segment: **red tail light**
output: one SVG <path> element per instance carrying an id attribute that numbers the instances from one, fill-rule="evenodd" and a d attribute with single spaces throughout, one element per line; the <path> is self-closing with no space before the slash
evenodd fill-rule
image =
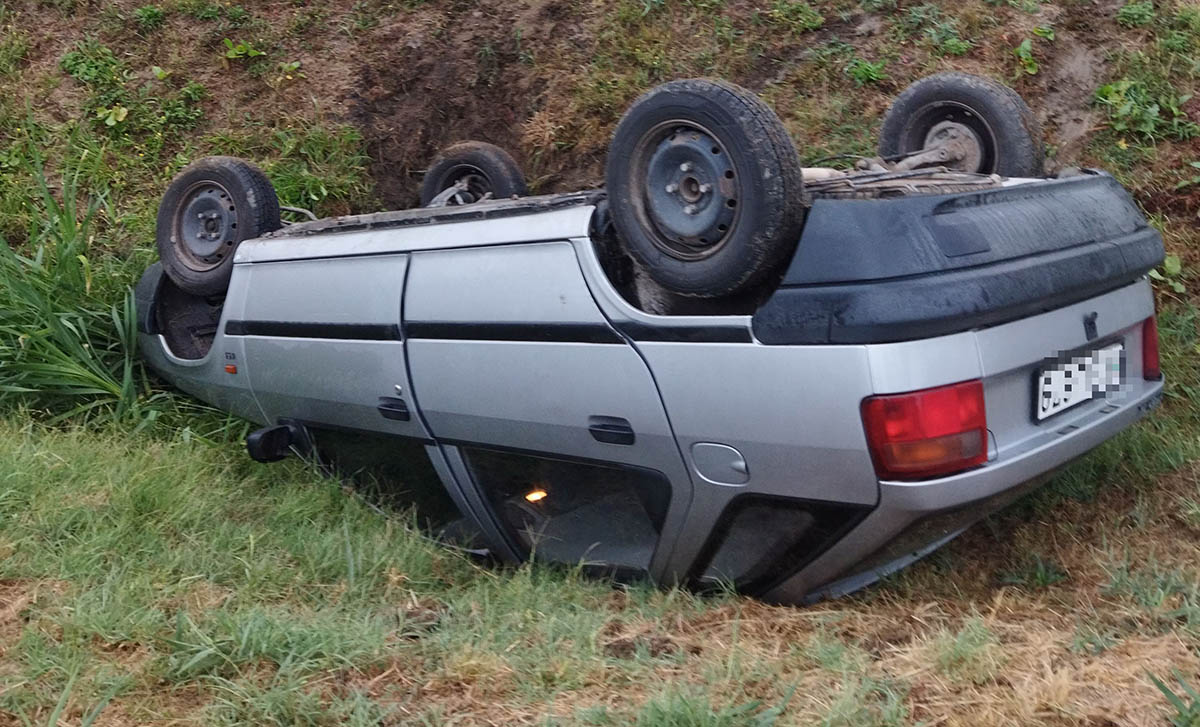
<path id="1" fill-rule="evenodd" d="M 1156 316 L 1151 316 L 1144 321 L 1142 327 L 1142 367 L 1144 380 L 1162 380 L 1159 355 L 1159 345 Z"/>
<path id="2" fill-rule="evenodd" d="M 963 470 L 984 463 L 987 458 L 987 429 L 982 381 L 976 380 L 903 394 L 868 397 L 862 404 L 862 413 L 869 446 L 880 478 L 910 480 Z"/>

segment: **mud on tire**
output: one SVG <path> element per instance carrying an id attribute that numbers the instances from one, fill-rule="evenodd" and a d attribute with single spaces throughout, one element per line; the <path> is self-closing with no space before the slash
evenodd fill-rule
<path id="1" fill-rule="evenodd" d="M 441 193 L 461 180 L 467 185 L 464 193 L 451 200 L 448 204 L 465 204 L 478 201 L 489 191 L 495 200 L 527 195 L 528 191 L 525 179 L 520 167 L 510 154 L 499 147 L 485 142 L 467 141 L 450 146 L 441 152 L 426 171 L 420 193 L 421 206 L 427 206 Z"/>
<path id="2" fill-rule="evenodd" d="M 803 223 L 802 179 L 799 157 L 781 121 L 768 106 L 747 90 L 723 82 L 697 79 L 668 82 L 655 88 L 636 100 L 620 121 L 608 148 L 606 182 L 612 218 L 619 240 L 654 280 L 675 293 L 698 297 L 723 297 L 746 291 L 775 271 L 794 249 Z"/>
<path id="3" fill-rule="evenodd" d="M 180 172 L 169 185 L 158 209 L 156 232 L 156 244 L 165 274 L 184 292 L 204 297 L 223 296 L 228 287 L 233 267 L 234 253 L 241 242 L 277 229 L 281 226 L 279 202 L 273 186 L 261 170 L 246 161 L 231 157 L 214 156 L 197 160 Z"/>
<path id="4" fill-rule="evenodd" d="M 880 133 L 879 152 L 885 159 L 921 150 L 930 145 L 933 138 L 943 129 L 964 130 L 978 147 L 977 157 L 957 171 L 1001 174 L 1010 177 L 1039 177 L 1044 175 L 1044 149 L 1040 127 L 1033 113 L 1016 92 L 1002 84 L 980 76 L 958 72 L 942 72 L 918 80 L 906 88 L 895 100 L 885 115 Z"/>

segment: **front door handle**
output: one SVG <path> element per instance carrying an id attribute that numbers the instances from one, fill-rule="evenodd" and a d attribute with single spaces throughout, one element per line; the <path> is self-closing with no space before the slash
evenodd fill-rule
<path id="1" fill-rule="evenodd" d="M 608 416 L 597 416 L 588 417 L 588 428 L 593 438 L 600 442 L 605 443 L 623 445 L 633 445 L 636 440 L 636 435 L 629 422 L 624 418 Z"/>
<path id="2" fill-rule="evenodd" d="M 409 421 L 411 417 L 409 409 L 404 400 L 396 397 L 379 397 L 378 401 L 377 408 L 381 415 L 386 419 L 398 421 Z"/>

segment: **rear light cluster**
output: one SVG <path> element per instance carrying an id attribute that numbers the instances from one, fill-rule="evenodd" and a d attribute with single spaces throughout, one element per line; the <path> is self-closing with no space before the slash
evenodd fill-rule
<path id="1" fill-rule="evenodd" d="M 913 480 L 951 473 L 979 465 L 986 461 L 988 438 L 982 381 L 974 380 L 951 385 L 902 394 L 869 397 L 862 403 L 862 414 L 869 445 L 880 479 Z"/>
<path id="2" fill-rule="evenodd" d="M 1159 357 L 1159 344 L 1156 317 L 1152 316 L 1144 321 L 1142 327 L 1142 370 L 1144 379 L 1154 381 L 1161 380 L 1162 376 Z"/>

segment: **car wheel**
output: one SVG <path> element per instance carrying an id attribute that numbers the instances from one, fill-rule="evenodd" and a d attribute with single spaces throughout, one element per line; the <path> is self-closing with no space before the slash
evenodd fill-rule
<path id="1" fill-rule="evenodd" d="M 1004 85 L 983 77 L 959 72 L 943 72 L 919 80 L 907 87 L 895 100 L 884 117 L 879 142 L 880 155 L 888 160 L 928 148 L 951 145 L 958 151 L 955 160 L 944 165 L 953 170 L 1016 177 L 1041 177 L 1044 172 L 1044 151 L 1040 127 L 1032 112 L 1016 92 Z"/>
<path id="2" fill-rule="evenodd" d="M 799 157 L 781 121 L 768 106 L 747 90 L 722 82 L 697 79 L 668 82 L 655 88 L 636 100 L 620 121 L 608 148 L 606 183 L 612 219 L 619 240 L 654 280 L 675 293 L 696 297 L 722 297 L 744 292 L 776 270 L 794 249 L 803 223 L 802 179 Z"/>
<path id="3" fill-rule="evenodd" d="M 460 189 L 455 193 L 448 195 L 441 204 L 460 205 L 481 201 L 489 192 L 492 198 L 501 199 L 527 195 L 528 191 L 523 173 L 515 160 L 503 149 L 485 142 L 469 141 L 453 145 L 442 151 L 425 173 L 420 195 L 421 205 L 428 206 L 444 193 L 459 184 Z"/>
<path id="4" fill-rule="evenodd" d="M 216 156 L 200 159 L 182 170 L 170 184 L 159 206 L 157 218 L 156 243 L 165 274 L 182 290 L 193 295 L 209 297 L 225 295 L 232 273 L 234 253 L 241 242 L 277 229 L 281 226 L 279 203 L 273 186 L 260 169 L 240 159 Z"/>

